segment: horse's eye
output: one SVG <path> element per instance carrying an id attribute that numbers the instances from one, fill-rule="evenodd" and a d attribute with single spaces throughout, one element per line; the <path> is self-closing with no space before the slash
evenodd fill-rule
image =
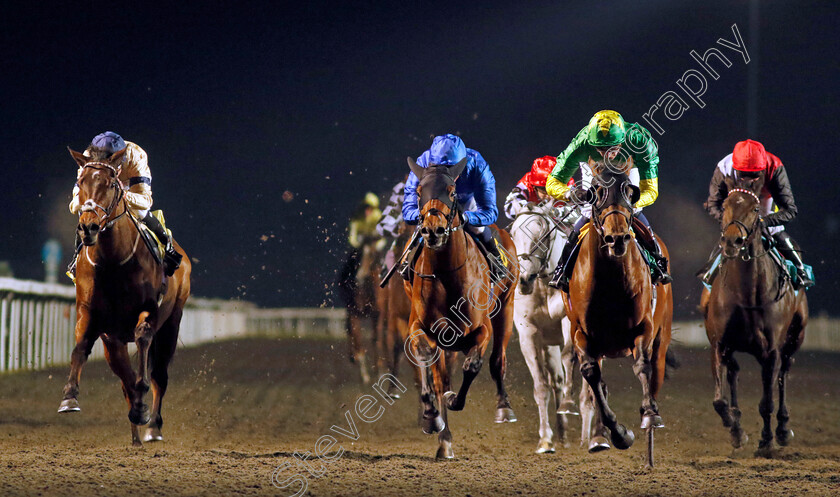
<path id="1" fill-rule="evenodd" d="M 758 206 L 757 208 L 756 206 L 753 210 L 754 212 L 758 212 L 759 210 Z"/>

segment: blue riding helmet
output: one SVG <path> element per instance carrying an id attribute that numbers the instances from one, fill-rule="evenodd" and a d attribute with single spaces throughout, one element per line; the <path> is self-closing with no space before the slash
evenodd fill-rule
<path id="1" fill-rule="evenodd" d="M 466 156 L 467 164 L 464 170 L 455 182 L 457 199 L 462 207 L 466 208 L 475 199 L 475 209 L 464 212 L 464 218 L 467 223 L 474 226 L 486 226 L 496 222 L 498 215 L 496 200 L 495 180 L 489 166 L 480 153 L 466 147 L 460 138 L 452 134 L 448 134 L 435 137 L 430 148 L 417 158 L 417 164 L 421 167 L 425 168 L 432 164 L 451 166 L 456 164 Z M 409 225 L 417 224 L 420 216 L 417 191 L 419 180 L 412 171 L 407 179 L 404 192 L 403 215 L 404 221 Z"/>
<path id="2" fill-rule="evenodd" d="M 111 155 L 125 148 L 126 144 L 123 138 L 119 135 L 111 131 L 107 131 L 94 137 L 91 143 L 91 146 L 105 150 L 110 155 Z"/>

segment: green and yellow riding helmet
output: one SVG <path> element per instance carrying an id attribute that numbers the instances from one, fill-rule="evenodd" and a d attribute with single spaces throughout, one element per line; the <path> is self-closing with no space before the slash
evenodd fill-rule
<path id="1" fill-rule="evenodd" d="M 612 110 L 603 110 L 596 113 L 590 120 L 588 127 L 588 133 L 587 140 L 590 145 L 596 147 L 611 147 L 623 143 L 626 135 L 626 125 L 624 120 L 620 114 Z"/>

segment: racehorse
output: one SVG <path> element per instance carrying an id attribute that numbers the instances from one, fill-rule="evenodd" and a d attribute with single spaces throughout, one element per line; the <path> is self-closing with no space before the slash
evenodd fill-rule
<path id="1" fill-rule="evenodd" d="M 771 416 L 774 409 L 773 386 L 778 381 L 779 398 L 778 423 L 775 433 L 777 442 L 783 446 L 788 445 L 794 433 L 787 426 L 789 418 L 785 397 L 787 375 L 793 361 L 792 357 L 802 343 L 808 318 L 808 307 L 805 291 L 795 292 L 790 279 L 773 259 L 763 243 L 758 196 L 764 181 L 763 177 L 755 179 L 725 180 L 730 193 L 723 204 L 720 244 L 723 258 L 719 272 L 712 285 L 711 292 L 705 291 L 701 299 L 707 333 L 711 348 L 711 363 L 715 386 L 714 408 L 730 431 L 732 445 L 738 449 L 748 440 L 740 424 L 741 413 L 737 400 L 737 383 L 739 367 L 733 355 L 736 351 L 752 354 L 762 366 L 763 395 L 758 407 L 764 423 L 757 455 L 769 456 L 772 450 Z M 722 391 L 722 377 L 725 373 L 730 387 L 731 403 L 724 398 Z"/>
<path id="2" fill-rule="evenodd" d="M 599 419 L 589 437 L 604 437 L 604 427 L 609 430 L 611 443 L 620 450 L 628 449 L 634 441 L 634 433 L 618 422 L 615 414 L 608 405 L 606 385 L 602 378 L 601 364 L 604 357 L 624 357 L 632 354 L 635 360 L 633 370 L 641 382 L 643 397 L 641 409 L 641 428 L 647 432 L 647 465 L 653 466 L 653 429 L 663 426 L 656 399 L 665 375 L 667 350 L 670 342 L 673 310 L 671 286 L 652 283 L 650 270 L 638 245 L 632 238 L 646 233 L 641 222 L 633 223 L 633 206 L 640 198 L 640 189 L 628 180 L 627 170 L 598 163 L 592 168 L 597 180 L 589 192 L 592 213 L 589 230 L 580 243 L 578 260 L 570 282 L 570 291 L 565 297 L 572 328 L 572 338 L 582 375 L 591 389 Z M 659 240 L 664 256 L 669 256 L 664 243 Z"/>
<path id="3" fill-rule="evenodd" d="M 378 320 L 378 309 L 376 304 L 378 287 L 376 278 L 380 261 L 379 252 L 375 247 L 375 241 L 366 241 L 362 246 L 358 256 L 359 260 L 357 269 L 354 274 L 345 275 L 348 281 L 342 281 L 346 312 L 346 330 L 348 334 L 350 351 L 350 360 L 358 365 L 362 384 L 370 384 L 370 379 L 366 358 L 367 348 L 364 343 L 362 328 L 362 323 L 369 321 L 375 326 Z M 374 364 L 379 364 L 375 359 Z M 374 346 L 374 352 L 378 347 Z"/>
<path id="4" fill-rule="evenodd" d="M 387 368 L 394 377 L 398 377 L 400 357 L 404 354 L 405 342 L 409 338 L 408 321 L 411 309 L 411 304 L 406 294 L 402 279 L 397 277 L 391 277 L 384 288 L 377 288 L 377 305 L 379 317 L 377 324 L 376 338 L 377 352 L 377 370 L 380 374 Z M 403 224 L 400 233 L 394 244 L 394 250 L 403 250 L 411 234 L 407 229 L 407 225 Z M 391 383 L 387 394 L 393 398 L 399 398 L 400 394 L 395 384 Z M 412 367 L 415 373 L 415 379 L 419 388 L 419 378 L 416 367 Z"/>
<path id="5" fill-rule="evenodd" d="M 118 178 L 124 150 L 104 159 L 94 152 L 91 157 L 69 150 L 81 170 L 78 182 L 81 207 L 78 229 L 84 246 L 77 261 L 75 346 L 72 352 L 70 372 L 58 413 L 79 411 L 78 395 L 81 371 L 97 338 L 102 338 L 107 363 L 121 380 L 123 391 L 130 408 L 129 415 L 133 445 L 142 445 L 138 426 L 148 424 L 143 441 L 162 441 L 161 428 L 163 424 L 160 407 L 168 385 L 168 366 L 175 351 L 183 309 L 190 292 L 191 263 L 183 250 L 173 239 L 173 244 L 182 257 L 182 263 L 173 276 L 166 280 L 162 267 L 148 250 L 138 249 L 141 235 L 139 224 L 130 212 L 123 185 Z M 139 358 L 138 374 L 133 371 L 127 347 L 127 342 L 135 342 Z M 153 396 L 152 413 L 144 402 L 144 396 L 151 386 Z"/>
<path id="6" fill-rule="evenodd" d="M 420 181 L 418 189 L 423 247 L 416 263 L 413 282 L 405 282 L 405 290 L 411 301 L 409 327 L 415 339 L 410 340 L 410 352 L 419 363 L 421 384 L 420 399 L 422 407 L 421 427 L 426 434 L 439 433 L 437 458 L 454 458 L 446 410 L 462 411 L 471 384 L 479 372 L 483 362 L 483 355 L 493 336 L 493 347 L 490 359 L 490 372 L 497 386 L 496 423 L 516 421 L 504 387 L 507 345 L 512 333 L 513 295 L 519 269 L 509 260 L 507 272 L 499 282 L 492 284 L 485 258 L 472 237 L 466 233 L 459 205 L 456 200 L 455 181 L 467 164 L 467 158 L 450 167 L 431 164 L 425 170 L 408 157 L 409 166 Z M 447 362 L 452 358 L 440 351 L 463 352 L 466 357 L 463 367 L 463 380 L 458 393 L 450 391 L 450 379 Z M 516 254 L 515 247 L 507 232 L 498 230 L 502 247 L 507 254 Z"/>
<path id="7" fill-rule="evenodd" d="M 572 397 L 574 353 L 570 333 L 570 327 L 561 291 L 547 285 L 548 280 L 559 259 L 566 236 L 559 227 L 559 212 L 550 205 L 532 205 L 519 213 L 513 222 L 510 233 L 518 250 L 519 279 L 514 298 L 514 321 L 519 336 L 520 346 L 534 383 L 534 396 L 539 412 L 539 440 L 536 453 L 555 453 L 552 429 L 549 420 L 549 404 L 552 390 L 554 395 L 558 439 L 562 445 L 568 447 L 567 436 L 568 414 L 578 414 Z M 563 207 L 567 217 L 572 206 Z M 583 441 L 586 434 L 584 426 Z"/>

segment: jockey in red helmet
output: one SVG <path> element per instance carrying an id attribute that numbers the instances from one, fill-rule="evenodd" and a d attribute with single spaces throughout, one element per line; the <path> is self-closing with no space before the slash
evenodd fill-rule
<path id="1" fill-rule="evenodd" d="M 530 203 L 539 203 L 551 198 L 546 191 L 546 181 L 556 165 L 556 157 L 552 156 L 544 156 L 534 160 L 530 171 L 524 175 L 506 198 L 504 206 L 504 210 L 507 217 L 512 220 Z M 569 179 L 568 186 L 574 185 L 574 179 Z M 557 200 L 556 204 L 562 205 L 563 202 Z"/>
<path id="2" fill-rule="evenodd" d="M 720 221 L 723 214 L 723 203 L 730 191 L 724 179 L 758 178 L 763 176 L 764 182 L 759 197 L 762 228 L 771 234 L 780 253 L 797 267 L 798 282 L 794 282 L 797 288 L 812 286 L 814 283 L 804 266 L 798 245 L 784 229 L 784 225 L 796 216 L 797 209 L 785 166 L 778 157 L 766 151 L 760 142 L 749 139 L 737 143 L 731 153 L 718 162 L 709 187 L 709 194 L 705 207 L 712 217 Z M 698 274 L 705 283 L 711 284 L 715 274 L 714 262 L 721 248 L 716 247 L 707 265 Z"/>

